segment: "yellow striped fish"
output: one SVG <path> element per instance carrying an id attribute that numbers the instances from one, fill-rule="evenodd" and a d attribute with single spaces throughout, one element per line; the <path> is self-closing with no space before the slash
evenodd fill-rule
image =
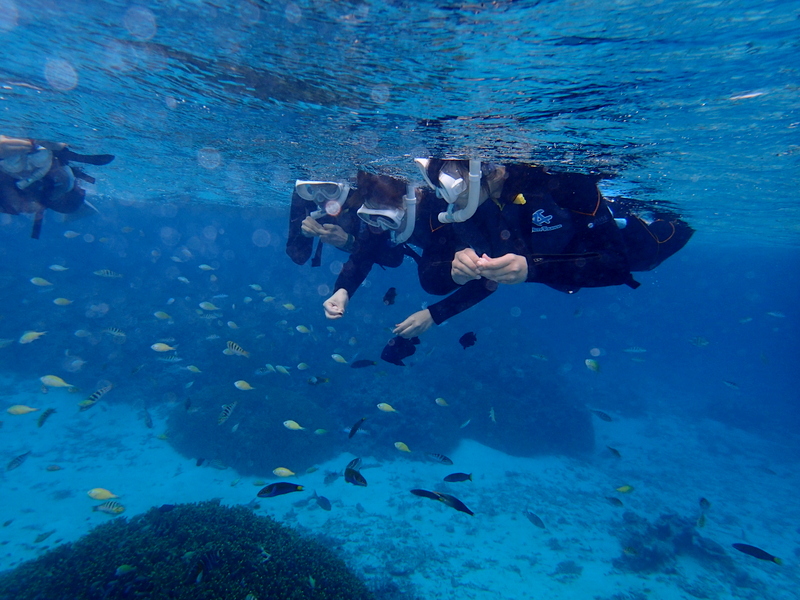
<path id="1" fill-rule="evenodd" d="M 6 471 L 9 471 L 15 469 L 23 464 L 27 458 L 31 454 L 31 450 L 25 453 L 16 457 L 9 462 L 6 467 Z"/>
<path id="2" fill-rule="evenodd" d="M 126 337 L 126 333 L 118 328 L 110 327 L 109 328 L 103 329 L 101 333 L 106 333 L 113 336 L 118 337 Z"/>
<path id="3" fill-rule="evenodd" d="M 120 278 L 123 276 L 109 269 L 100 269 L 92 273 L 98 276 L 108 278 Z"/>
<path id="4" fill-rule="evenodd" d="M 79 408 L 79 411 L 86 411 L 99 401 L 107 392 L 111 390 L 113 386 L 110 384 L 101 388 L 96 391 L 86 399 L 78 404 Z"/>
<path id="5" fill-rule="evenodd" d="M 218 424 L 222 424 L 227 421 L 234 409 L 238 403 L 238 401 L 228 404 L 222 406 L 222 410 L 218 418 Z"/>
<path id="6" fill-rule="evenodd" d="M 120 514 L 125 511 L 125 507 L 120 503 L 113 500 L 110 500 L 99 505 L 93 506 L 92 510 L 98 512 L 102 512 L 107 514 L 116 515 Z"/>
<path id="7" fill-rule="evenodd" d="M 240 356 L 249 357 L 249 353 L 236 343 L 232 341 L 228 341 L 226 350 L 222 351 L 227 355 L 236 355 Z"/>

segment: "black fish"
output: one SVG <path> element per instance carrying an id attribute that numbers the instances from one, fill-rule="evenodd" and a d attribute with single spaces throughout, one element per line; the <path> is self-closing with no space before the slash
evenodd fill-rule
<path id="1" fill-rule="evenodd" d="M 327 471 L 325 475 L 323 482 L 325 485 L 329 485 L 335 481 L 340 475 L 340 473 L 331 471 Z"/>
<path id="2" fill-rule="evenodd" d="M 357 470 L 361 465 L 362 459 L 357 457 L 349 462 L 346 468 Z"/>
<path id="3" fill-rule="evenodd" d="M 409 492 L 417 496 L 428 498 L 434 500 L 439 500 L 439 497 L 438 493 L 421 489 L 413 489 Z"/>
<path id="4" fill-rule="evenodd" d="M 347 483 L 350 483 L 356 486 L 367 487 L 367 481 L 360 472 L 355 469 L 349 467 L 345 469 L 344 478 Z"/>
<path id="5" fill-rule="evenodd" d="M 412 356 L 416 351 L 416 345 L 420 344 L 419 337 L 414 337 L 408 340 L 399 336 L 396 336 L 390 340 L 384 348 L 381 355 L 381 359 L 387 362 L 400 366 L 406 366 L 402 359 Z"/>
<path id="6" fill-rule="evenodd" d="M 622 507 L 623 505 L 622 501 L 619 499 L 615 497 L 606 497 L 606 498 L 609 502 L 611 504 L 616 507 Z"/>
<path id="7" fill-rule="evenodd" d="M 707 510 L 710 508 L 711 504 L 706 498 L 702 497 L 701 497 L 699 501 L 700 506 L 703 511 Z"/>
<path id="8" fill-rule="evenodd" d="M 356 433 L 361 426 L 365 421 L 368 418 L 364 417 L 363 417 L 351 427 L 351 429 L 348 435 L 348 438 L 353 438 Z"/>
<path id="9" fill-rule="evenodd" d="M 735 543 L 731 545 L 739 551 L 758 559 L 773 562 L 777 564 L 783 564 L 783 562 L 780 558 L 776 557 L 761 549 L 751 545 L 739 543 Z"/>
<path id="10" fill-rule="evenodd" d="M 377 365 L 376 361 L 366 359 L 362 359 L 352 362 L 350 365 L 351 368 L 363 368 Z"/>
<path id="11" fill-rule="evenodd" d="M 442 493 L 437 493 L 439 497 L 439 501 L 456 510 L 471 515 L 475 515 L 465 504 L 455 497 L 451 495 Z"/>
<path id="12" fill-rule="evenodd" d="M 459 337 L 459 342 L 462 346 L 465 349 L 474 345 L 477 340 L 477 335 L 473 332 L 469 332 Z"/>
<path id="13" fill-rule="evenodd" d="M 592 414 L 593 413 L 599 418 L 604 421 L 608 422 L 612 422 L 612 418 L 607 413 L 597 410 L 591 410 Z"/>
<path id="14" fill-rule="evenodd" d="M 456 482 L 473 481 L 472 474 L 458 473 L 454 473 L 444 477 L 444 482 Z"/>
<path id="15" fill-rule="evenodd" d="M 606 446 L 607 448 L 615 457 L 620 458 L 621 458 L 621 453 L 616 449 L 612 447 L 608 446 Z"/>
<path id="16" fill-rule="evenodd" d="M 395 287 L 390 287 L 383 297 L 383 301 L 385 305 L 393 305 L 395 301 L 397 295 L 397 291 Z"/>
<path id="17" fill-rule="evenodd" d="M 52 408 L 49 408 L 43 412 L 40 416 L 37 422 L 38 427 L 42 427 L 45 422 L 52 414 L 56 412 L 56 410 Z"/>
<path id="18" fill-rule="evenodd" d="M 320 508 L 326 511 L 331 511 L 332 507 L 331 503 L 325 496 L 319 496 L 315 491 L 313 497 Z"/>
<path id="19" fill-rule="evenodd" d="M 546 529 L 544 522 L 534 513 L 529 510 L 525 510 L 525 515 L 531 523 L 537 527 L 542 529 Z"/>
<path id="20" fill-rule="evenodd" d="M 277 482 L 267 486 L 258 492 L 257 497 L 269 498 L 303 490 L 303 486 L 288 482 Z"/>
<path id="21" fill-rule="evenodd" d="M 17 468 L 23 464 L 27 458 L 31 454 L 31 450 L 25 453 L 14 458 L 7 464 L 6 471 L 9 471 Z"/>
<path id="22" fill-rule="evenodd" d="M 446 465 L 451 465 L 454 463 L 451 459 L 444 455 L 436 453 L 426 453 L 426 456 L 435 461 L 441 464 Z"/>
<path id="23" fill-rule="evenodd" d="M 196 466 L 202 466 L 202 465 L 205 461 L 205 459 L 203 458 L 198 458 L 196 461 Z"/>

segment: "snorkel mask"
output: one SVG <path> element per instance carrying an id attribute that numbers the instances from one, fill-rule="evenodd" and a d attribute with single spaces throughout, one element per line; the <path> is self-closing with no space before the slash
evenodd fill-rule
<path id="1" fill-rule="evenodd" d="M 317 219 L 329 215 L 334 216 L 338 215 L 348 196 L 350 189 L 350 185 L 346 183 L 313 181 L 296 180 L 295 187 L 295 191 L 298 196 L 305 200 L 315 202 L 319 208 L 310 214 L 312 218 Z"/>
<path id="2" fill-rule="evenodd" d="M 480 202 L 481 161 L 472 159 L 469 162 L 469 170 L 468 183 L 460 174 L 456 166 L 456 161 L 445 161 L 438 175 L 438 183 L 434 184 L 428 176 L 427 171 L 430 159 L 416 158 L 415 162 L 419 168 L 427 184 L 436 190 L 436 194 L 449 204 L 447 212 L 439 213 L 438 217 L 439 223 L 453 223 L 464 222 L 474 215 Z M 460 209 L 455 209 L 455 204 L 464 191 L 468 193 L 466 205 Z"/>
<path id="3" fill-rule="evenodd" d="M 414 230 L 416 218 L 416 196 L 414 186 L 408 184 L 406 196 L 404 198 L 404 208 L 373 208 L 364 204 L 357 211 L 358 216 L 367 224 L 385 231 L 392 231 L 392 241 L 395 245 L 402 244 L 410 238 Z"/>

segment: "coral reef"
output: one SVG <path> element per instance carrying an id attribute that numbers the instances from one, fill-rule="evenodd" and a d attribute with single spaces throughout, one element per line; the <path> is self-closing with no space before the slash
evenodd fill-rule
<path id="1" fill-rule="evenodd" d="M 246 507 L 225 507 L 211 501 L 197 504 L 165 505 L 129 520 L 118 518 L 96 528 L 75 543 L 63 545 L 0 576 L 0 597 L 18 600 L 59 600 L 64 599 L 109 600 L 135 598 L 182 600 L 358 599 L 373 600 L 373 596 L 366 587 L 331 551 L 266 517 L 257 517 Z"/>

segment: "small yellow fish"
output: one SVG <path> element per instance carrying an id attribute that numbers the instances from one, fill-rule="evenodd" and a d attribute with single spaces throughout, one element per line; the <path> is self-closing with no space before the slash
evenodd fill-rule
<path id="1" fill-rule="evenodd" d="M 193 373 L 200 373 L 202 372 L 197 366 L 193 365 L 189 365 L 185 368 L 188 370 Z"/>
<path id="2" fill-rule="evenodd" d="M 298 325 L 295 329 L 299 332 L 303 334 L 307 334 L 311 332 L 311 330 L 307 327 L 303 325 Z"/>
<path id="3" fill-rule="evenodd" d="M 255 291 L 262 291 L 262 287 L 258 284 L 249 284 L 249 287 Z"/>
<path id="4" fill-rule="evenodd" d="M 247 382 L 243 380 L 236 380 L 238 381 L 234 382 L 234 386 L 238 389 L 243 391 L 247 391 L 255 389 Z"/>
<path id="5" fill-rule="evenodd" d="M 384 412 L 392 413 L 397 412 L 392 406 L 387 403 L 380 403 L 376 405 L 378 409 Z"/>
<path id="6" fill-rule="evenodd" d="M 57 376 L 51 375 L 46 375 L 41 377 L 40 376 L 40 380 L 45 386 L 52 387 L 73 387 L 72 385 L 66 382 L 61 378 Z"/>
<path id="7" fill-rule="evenodd" d="M 94 506 L 92 510 L 98 512 L 102 512 L 108 514 L 117 515 L 122 513 L 126 509 L 123 505 L 113 500 L 110 500 L 100 505 Z"/>
<path id="8" fill-rule="evenodd" d="M 281 374 L 288 375 L 290 374 L 288 370 L 285 366 L 277 365 L 275 367 L 276 372 L 280 373 Z"/>
<path id="9" fill-rule="evenodd" d="M 74 332 L 74 336 L 81 338 L 89 337 L 92 334 L 88 331 L 83 329 L 79 329 Z"/>
<path id="10" fill-rule="evenodd" d="M 21 415 L 31 413 L 39 410 L 38 408 L 34 408 L 24 405 L 13 405 L 7 409 L 7 413 L 14 415 Z"/>
<path id="11" fill-rule="evenodd" d="M 445 407 L 449 406 L 445 399 L 441 397 L 435 398 L 435 402 L 438 406 Z"/>
<path id="12" fill-rule="evenodd" d="M 232 329 L 239 329 L 239 326 L 233 321 L 228 321 L 227 324 L 228 327 Z"/>
<path id="13" fill-rule="evenodd" d="M 66 298 L 60 297 L 53 300 L 53 303 L 59 306 L 65 306 L 69 305 L 73 303 L 73 301 Z"/>
<path id="14" fill-rule="evenodd" d="M 336 332 L 336 329 L 332 326 L 327 326 L 326 329 L 328 332 L 328 333 L 332 334 Z"/>
<path id="15" fill-rule="evenodd" d="M 596 360 L 592 359 L 587 359 L 584 361 L 587 368 L 591 371 L 597 373 L 600 371 L 600 366 L 598 362 Z"/>
<path id="16" fill-rule="evenodd" d="M 57 272 L 62 272 L 68 270 L 68 268 L 61 265 L 55 264 L 54 264 L 47 267 L 51 270 Z"/>
<path id="17" fill-rule="evenodd" d="M 273 470 L 273 474 L 279 477 L 289 477 L 295 475 L 295 473 L 289 469 L 282 467 L 278 467 Z"/>
<path id="18" fill-rule="evenodd" d="M 204 310 L 209 311 L 213 311 L 220 310 L 217 306 L 210 302 L 204 301 L 199 304 L 199 307 Z"/>
<path id="19" fill-rule="evenodd" d="M 81 234 L 77 232 L 70 230 L 66 230 L 63 234 L 65 238 L 71 239 L 80 236 Z"/>
<path id="20" fill-rule="evenodd" d="M 183 283 L 188 284 L 190 283 L 189 279 L 183 276 L 179 276 L 179 277 L 175 278 L 179 281 Z"/>
<path id="21" fill-rule="evenodd" d="M 30 279 L 31 283 L 37 286 L 44 287 L 53 285 L 52 283 L 40 277 L 34 277 Z"/>
<path id="22" fill-rule="evenodd" d="M 614 489 L 619 492 L 622 493 L 629 493 L 633 491 L 635 487 L 628 485 L 624 485 Z"/>
<path id="23" fill-rule="evenodd" d="M 285 303 L 281 306 L 287 310 L 292 311 L 296 309 L 296 307 L 294 304 L 290 303 Z"/>
<path id="24" fill-rule="evenodd" d="M 296 421 L 292 420 L 287 420 L 283 422 L 284 427 L 288 429 L 296 431 L 299 430 L 304 430 L 305 428 L 298 424 Z"/>
<path id="25" fill-rule="evenodd" d="M 157 352 L 162 352 L 173 351 L 177 348 L 164 343 L 159 342 L 151 345 L 151 349 Z"/>
<path id="26" fill-rule="evenodd" d="M 158 311 L 154 313 L 155 317 L 162 320 L 166 320 L 171 319 L 171 316 L 167 313 L 163 311 Z"/>
<path id="27" fill-rule="evenodd" d="M 317 429 L 313 432 L 317 435 L 323 435 L 327 433 L 327 430 L 323 429 L 319 428 L 321 429 Z"/>
<path id="28" fill-rule="evenodd" d="M 210 265 L 205 264 L 201 264 L 198 268 L 201 270 L 206 271 L 211 271 L 216 270 L 215 268 L 210 266 Z"/>
<path id="29" fill-rule="evenodd" d="M 347 361 L 344 357 L 339 354 L 332 354 L 331 357 L 334 361 L 338 363 L 345 364 L 347 363 Z"/>
<path id="30" fill-rule="evenodd" d="M 262 301 L 265 303 L 270 303 L 274 301 L 276 297 L 272 296 L 265 296 Z"/>
<path id="31" fill-rule="evenodd" d="M 410 453 L 411 451 L 407 445 L 405 443 L 401 442 L 395 442 L 394 445 L 397 449 L 404 452 L 408 452 Z"/>
<path id="32" fill-rule="evenodd" d="M 36 340 L 47 333 L 46 331 L 42 332 L 32 331 L 26 331 L 19 339 L 19 344 L 27 344 L 32 342 Z"/>
<path id="33" fill-rule="evenodd" d="M 116 498 L 120 497 L 106 489 L 102 488 L 93 488 L 87 492 L 89 497 L 95 500 L 106 500 Z"/>
<path id="34" fill-rule="evenodd" d="M 303 371 L 309 369 L 309 365 L 306 363 L 302 362 L 297 365 L 297 369 L 301 371 Z"/>

